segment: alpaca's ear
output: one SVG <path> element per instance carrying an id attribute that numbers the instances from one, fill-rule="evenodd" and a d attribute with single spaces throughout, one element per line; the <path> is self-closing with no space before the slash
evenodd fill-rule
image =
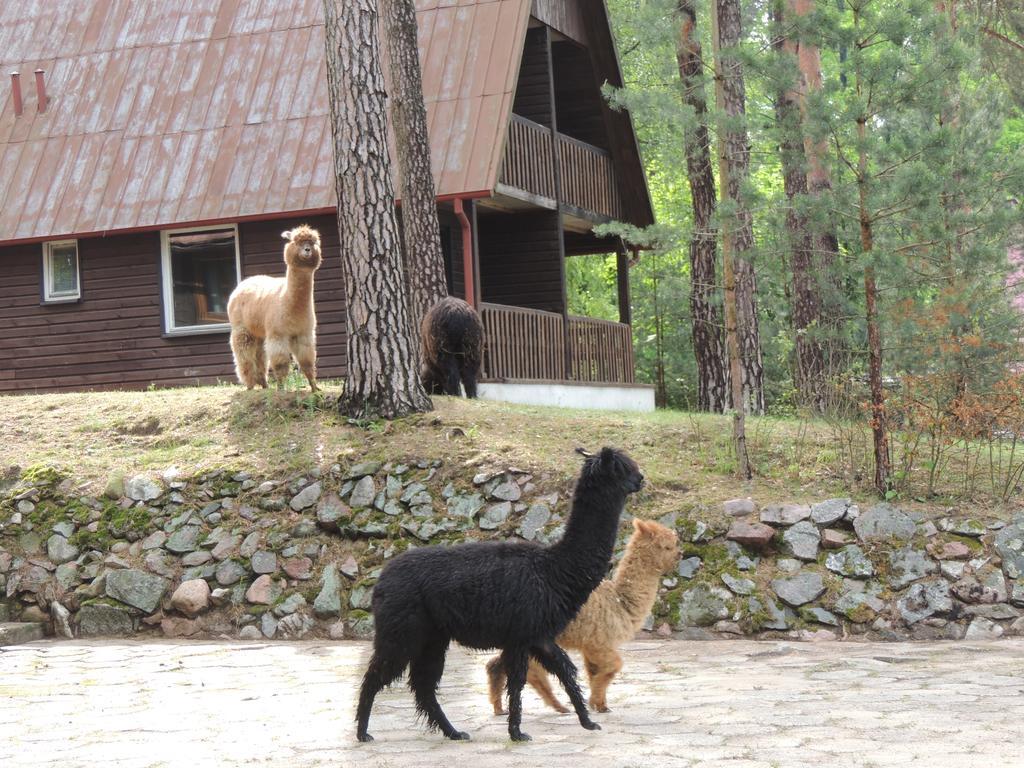
<path id="1" fill-rule="evenodd" d="M 602 464 L 607 467 L 610 467 L 615 460 L 616 456 L 615 448 L 607 447 L 602 448 L 600 456 Z"/>
<path id="2" fill-rule="evenodd" d="M 286 230 L 288 231 L 283 231 L 281 234 L 282 239 L 291 241 L 291 234 L 292 234 L 290 230 Z"/>
<path id="3" fill-rule="evenodd" d="M 576 447 L 575 452 L 585 458 L 589 458 L 593 456 L 593 454 L 581 447 Z"/>

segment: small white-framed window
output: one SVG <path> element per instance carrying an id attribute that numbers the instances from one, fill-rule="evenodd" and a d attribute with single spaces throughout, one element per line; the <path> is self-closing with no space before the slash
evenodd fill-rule
<path id="1" fill-rule="evenodd" d="M 223 332 L 230 329 L 227 316 L 227 301 L 240 279 L 240 260 L 237 225 L 219 225 L 177 230 L 165 230 L 161 232 L 161 243 L 164 325 L 166 334 L 189 334 Z"/>
<path id="2" fill-rule="evenodd" d="M 43 247 L 43 303 L 57 303 L 78 301 L 81 296 L 78 252 L 76 240 L 44 242 Z"/>

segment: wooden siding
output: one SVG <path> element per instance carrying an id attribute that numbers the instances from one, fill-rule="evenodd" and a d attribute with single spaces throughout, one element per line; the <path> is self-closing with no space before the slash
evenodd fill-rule
<path id="1" fill-rule="evenodd" d="M 552 48 L 557 124 L 559 132 L 600 148 L 608 150 L 608 130 L 603 112 L 604 100 L 600 91 L 600 84 L 594 74 L 592 61 L 586 49 L 572 42 L 562 41 L 553 43 Z"/>
<path id="2" fill-rule="evenodd" d="M 584 16 L 589 13 L 604 13 L 603 0 L 532 0 L 531 15 L 567 37 L 581 44 L 587 44 L 587 27 Z"/>
<path id="3" fill-rule="evenodd" d="M 479 221 L 479 249 L 481 292 L 481 301 L 562 313 L 564 300 L 562 286 L 557 213 L 553 211 L 541 210 L 515 214 L 480 216 Z"/>
<path id="4" fill-rule="evenodd" d="M 513 112 L 548 128 L 551 128 L 551 100 L 547 51 L 547 30 L 541 26 L 527 30 L 522 61 L 520 67 L 513 105 Z"/>
<path id="5" fill-rule="evenodd" d="M 41 244 L 0 247 L 0 366 L 0 392 L 139 388 L 213 382 L 217 380 L 235 381 L 227 333 L 171 337 L 162 336 L 160 254 L 159 232 L 78 240 L 82 296 L 79 303 L 41 306 L 39 295 Z M 332 217 L 319 217 L 307 222 L 322 231 L 325 262 L 317 276 L 316 297 L 320 329 L 320 375 L 325 378 L 342 375 L 345 367 L 345 325 L 337 228 Z M 281 231 L 301 221 L 280 220 L 239 225 L 243 276 L 261 273 L 283 274 Z"/>

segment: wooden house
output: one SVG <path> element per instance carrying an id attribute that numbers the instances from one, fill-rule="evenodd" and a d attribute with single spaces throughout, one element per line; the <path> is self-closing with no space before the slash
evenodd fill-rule
<path id="1" fill-rule="evenodd" d="M 125 388 L 234 380 L 226 326 L 226 299 L 239 279 L 258 273 L 283 274 L 281 231 L 303 221 L 321 230 L 326 253 L 316 286 L 321 378 L 343 376 L 346 364 L 346 334 L 323 48 L 322 0 L 56 0 L 0 4 L 0 62 L 5 79 L 0 100 L 0 392 Z M 646 405 L 650 392 L 634 384 L 627 255 L 619 240 L 594 236 L 594 225 L 614 219 L 647 226 L 654 219 L 629 114 L 610 110 L 599 92 L 603 83 L 621 84 L 621 77 L 604 0 L 416 0 L 433 165 L 450 290 L 479 307 L 487 332 L 484 376 L 494 397 L 514 397 L 511 389 L 550 393 L 553 384 L 589 383 Z M 564 259 L 617 252 L 620 323 L 568 315 Z"/>

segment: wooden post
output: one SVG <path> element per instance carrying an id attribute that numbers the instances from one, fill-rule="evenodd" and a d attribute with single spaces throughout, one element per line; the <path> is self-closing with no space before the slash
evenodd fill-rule
<path id="1" fill-rule="evenodd" d="M 629 273 L 629 260 L 624 245 L 620 244 L 617 254 L 617 278 L 619 321 L 627 325 L 631 325 L 631 303 Z"/>
<path id="2" fill-rule="evenodd" d="M 462 236 L 462 252 L 465 301 L 475 308 L 478 306 L 475 274 L 476 270 L 474 240 L 475 227 L 472 227 L 469 219 L 464 212 L 463 199 L 455 198 L 453 202 L 454 212 L 460 223 Z"/>
<path id="3" fill-rule="evenodd" d="M 552 158 L 557 224 L 557 232 L 559 251 L 559 265 L 561 285 L 564 349 L 564 369 L 563 378 L 572 379 L 572 349 L 569 322 L 566 279 L 564 233 L 562 219 L 562 205 L 563 195 L 561 173 L 561 146 L 557 129 L 557 120 L 553 71 L 552 38 L 550 27 L 545 27 L 547 67 L 549 87 L 549 102 L 551 113 Z"/>

